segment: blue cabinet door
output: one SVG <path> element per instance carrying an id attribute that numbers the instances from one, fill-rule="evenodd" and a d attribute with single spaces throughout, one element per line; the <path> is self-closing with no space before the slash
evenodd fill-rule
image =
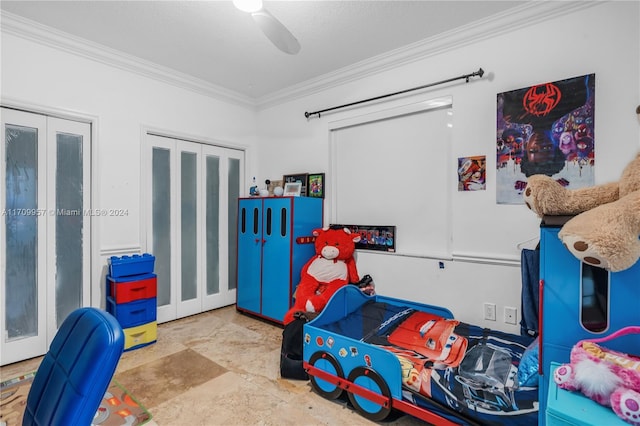
<path id="1" fill-rule="evenodd" d="M 300 239 L 305 239 L 305 237 L 311 237 L 313 230 L 322 228 L 323 220 L 323 203 L 322 199 L 307 197 L 298 197 L 293 199 L 293 216 L 294 218 L 292 230 L 293 246 L 291 263 L 292 276 L 291 289 L 291 295 L 293 295 L 301 278 L 301 270 L 306 263 L 315 255 L 315 246 L 313 242 L 305 243 L 299 243 Z M 289 305 L 293 306 L 293 297 L 290 297 Z"/>
<path id="2" fill-rule="evenodd" d="M 261 262 L 263 242 L 262 233 L 262 199 L 243 199 L 239 201 L 238 218 L 238 260 L 237 283 L 237 308 L 257 313 L 260 313 L 261 297 Z"/>
<path id="3" fill-rule="evenodd" d="M 289 308 L 290 285 L 292 278 L 291 273 L 292 237 L 292 206 L 293 198 L 269 198 L 264 200 L 263 211 L 263 234 L 264 240 L 263 259 L 262 314 L 267 317 L 281 321 Z"/>

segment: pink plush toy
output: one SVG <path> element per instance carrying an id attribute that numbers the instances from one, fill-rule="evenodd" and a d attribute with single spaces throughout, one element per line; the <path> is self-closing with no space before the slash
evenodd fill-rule
<path id="1" fill-rule="evenodd" d="M 360 241 L 360 236 L 352 233 L 346 228 L 334 229 L 325 228 L 314 230 L 316 255 L 309 260 L 303 267 L 301 273 L 301 279 L 296 289 L 294 306 L 286 313 L 283 321 L 285 326 L 293 320 L 295 311 L 315 312 L 320 312 L 325 306 L 332 295 L 341 287 L 350 283 L 356 283 L 360 280 L 353 255 L 355 250 L 355 243 Z"/>
<path id="2" fill-rule="evenodd" d="M 626 422 L 636 426 L 640 426 L 640 357 L 622 353 L 600 347 L 595 343 L 608 340 L 621 335 L 640 332 L 640 327 L 626 327 L 611 335 L 601 339 L 579 341 L 572 349 L 569 364 L 563 364 L 554 371 L 554 379 L 560 388 L 572 391 L 578 391 L 601 405 L 611 407 L 618 416 Z"/>

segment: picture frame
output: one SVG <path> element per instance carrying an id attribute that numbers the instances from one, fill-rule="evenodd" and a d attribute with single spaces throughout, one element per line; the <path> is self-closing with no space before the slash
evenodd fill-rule
<path id="1" fill-rule="evenodd" d="M 289 183 L 285 183 L 284 189 L 283 196 L 301 196 L 302 184 L 301 182 L 287 182 Z"/>
<path id="2" fill-rule="evenodd" d="M 283 181 L 281 180 L 271 180 L 267 187 L 270 196 L 274 196 L 274 190 L 276 187 L 280 187 L 284 189 Z"/>
<path id="3" fill-rule="evenodd" d="M 352 224 L 342 225 L 331 224 L 332 228 L 333 226 L 349 229 L 352 234 L 360 234 L 361 240 L 355 244 L 355 248 L 362 250 L 383 251 L 392 253 L 396 251 L 396 226 L 390 226 L 355 225 Z"/>
<path id="4" fill-rule="evenodd" d="M 307 196 L 317 198 L 325 198 L 325 173 L 313 173 L 308 175 L 307 186 Z"/>
<path id="5" fill-rule="evenodd" d="M 286 194 L 286 184 L 290 183 L 301 182 L 300 196 L 307 196 L 307 187 L 308 173 L 299 173 L 297 174 L 284 175 L 282 180 L 285 187 L 285 196 Z"/>

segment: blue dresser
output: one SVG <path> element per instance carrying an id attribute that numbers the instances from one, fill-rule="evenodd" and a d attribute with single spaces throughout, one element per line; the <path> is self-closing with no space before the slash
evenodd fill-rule
<path id="1" fill-rule="evenodd" d="M 292 305 L 295 289 L 300 279 L 300 273 L 303 266 L 315 253 L 312 237 L 312 231 L 323 226 L 323 200 L 319 198 L 303 197 L 254 197 L 240 199 L 238 211 L 238 244 L 237 299 L 236 308 L 240 311 L 258 316 L 281 324 L 285 314 Z"/>

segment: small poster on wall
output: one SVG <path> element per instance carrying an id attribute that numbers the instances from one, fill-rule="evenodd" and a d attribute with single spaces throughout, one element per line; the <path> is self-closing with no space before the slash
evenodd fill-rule
<path id="1" fill-rule="evenodd" d="M 358 225 L 330 225 L 332 226 L 345 228 L 349 229 L 351 233 L 359 234 L 361 238 L 360 241 L 355 244 L 356 249 L 370 250 L 391 252 L 395 252 L 395 233 L 395 226 L 380 226 Z"/>
<path id="2" fill-rule="evenodd" d="M 595 144 L 594 135 L 595 73 L 568 79 L 536 85 L 497 94 L 497 164 L 496 183 L 498 204 L 523 204 L 522 194 L 529 176 L 536 174 L 543 174 L 551 177 L 561 184 L 572 189 L 594 185 Z"/>
<path id="3" fill-rule="evenodd" d="M 458 191 L 469 191 L 486 190 L 486 156 L 458 157 Z"/>

